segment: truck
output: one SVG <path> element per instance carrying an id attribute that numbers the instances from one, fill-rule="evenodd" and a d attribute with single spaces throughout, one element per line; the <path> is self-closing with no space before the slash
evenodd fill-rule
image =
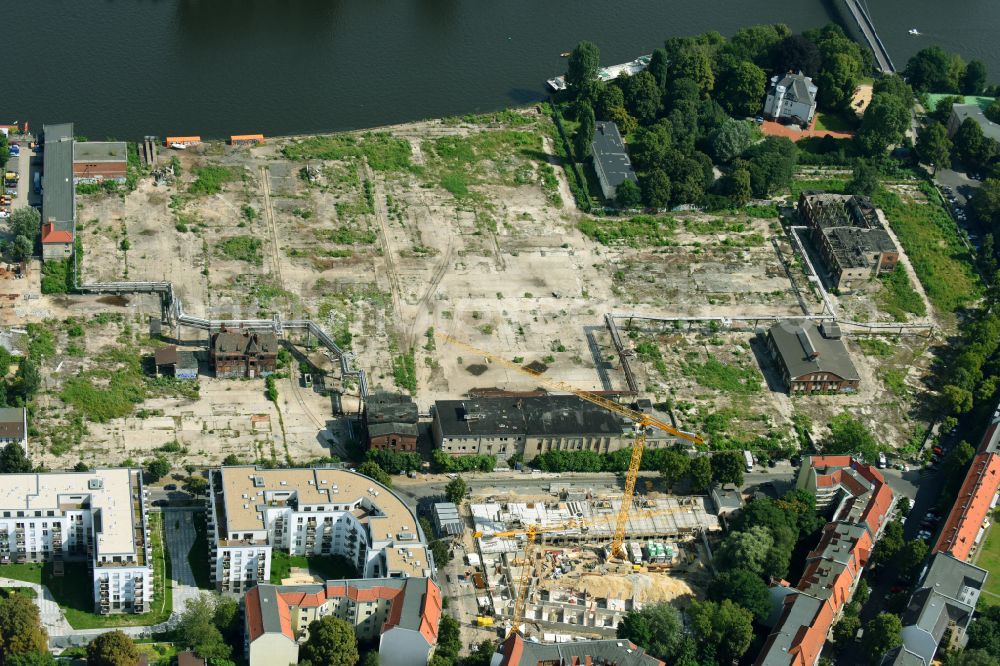
<path id="1" fill-rule="evenodd" d="M 744 450 L 743 454 L 746 470 L 748 472 L 752 472 L 754 465 L 754 460 L 752 454 L 749 450 Z"/>

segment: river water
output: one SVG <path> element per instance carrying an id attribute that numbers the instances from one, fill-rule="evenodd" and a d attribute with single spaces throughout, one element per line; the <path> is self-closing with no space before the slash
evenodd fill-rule
<path id="1" fill-rule="evenodd" d="M 430 117 L 486 111 L 543 98 L 545 79 L 562 72 L 566 62 L 558 56 L 583 38 L 599 44 L 604 64 L 623 62 L 660 45 L 664 38 L 714 29 L 728 35 L 742 25 L 781 21 L 799 30 L 827 23 L 838 0 L 503 0 L 155 0 L 26 0 L 2 3 L 4 89 L 0 90 L 0 121 L 76 122 L 77 133 L 94 139 L 195 134 L 213 138 L 239 133 L 292 134 L 377 126 Z M 881 35 L 899 68 L 914 51 L 932 42 L 984 61 L 1000 81 L 1000 58 L 993 44 L 1000 31 L 1000 4 L 995 0 L 962 0 L 961 9 L 939 0 L 866 0 Z M 911 38 L 905 32 L 915 26 L 927 36 Z"/>

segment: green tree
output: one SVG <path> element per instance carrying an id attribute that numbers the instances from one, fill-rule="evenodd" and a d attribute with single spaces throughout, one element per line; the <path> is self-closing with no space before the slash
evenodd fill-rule
<path id="1" fill-rule="evenodd" d="M 87 666 L 138 666 L 140 654 L 138 649 L 130 637 L 118 629 L 100 635 L 93 639 L 87 646 Z"/>
<path id="2" fill-rule="evenodd" d="M 570 88 L 578 90 L 588 83 L 596 80 L 600 64 L 600 55 L 598 47 L 589 41 L 581 41 L 573 50 L 568 61 L 568 70 L 566 76 L 566 83 Z"/>
<path id="3" fill-rule="evenodd" d="M 711 457 L 711 464 L 713 480 L 722 484 L 730 483 L 738 486 L 742 486 L 744 474 L 744 464 L 741 454 L 735 451 L 726 451 L 713 454 Z"/>
<path id="4" fill-rule="evenodd" d="M 883 154 L 889 146 L 899 143 L 902 139 L 910 121 L 910 111 L 897 96 L 886 94 L 879 94 L 874 96 L 866 110 L 857 136 L 861 150 L 865 155 L 874 156 Z"/>
<path id="5" fill-rule="evenodd" d="M 903 529 L 902 523 L 897 520 L 889 523 L 886 527 L 881 538 L 875 545 L 872 555 L 871 561 L 872 567 L 883 566 L 894 561 L 904 544 Z"/>
<path id="6" fill-rule="evenodd" d="M 596 117 L 602 120 L 609 121 L 614 121 L 614 113 L 619 109 L 624 110 L 625 100 L 622 89 L 616 85 L 607 85 L 601 92 L 598 98 L 594 109 Z"/>
<path id="7" fill-rule="evenodd" d="M 967 631 L 968 643 L 967 650 L 983 650 L 995 658 L 1000 659 L 1000 605 L 989 605 L 977 612 L 975 621 L 971 623 Z"/>
<path id="8" fill-rule="evenodd" d="M 751 175 L 749 169 L 741 167 L 733 170 L 727 177 L 725 182 L 726 186 L 726 194 L 729 198 L 732 206 L 741 207 L 747 205 L 751 199 L 753 194 L 751 184 Z"/>
<path id="9" fill-rule="evenodd" d="M 445 490 L 445 494 L 449 502 L 457 504 L 461 504 L 465 497 L 468 491 L 467 485 L 464 479 L 460 475 L 450 481 L 446 486 Z"/>
<path id="10" fill-rule="evenodd" d="M 625 97 L 625 105 L 629 112 L 642 124 L 649 124 L 655 120 L 661 109 L 661 101 L 663 92 L 650 72 L 646 71 L 641 71 L 627 80 L 627 85 L 624 89 Z"/>
<path id="11" fill-rule="evenodd" d="M 820 107 L 828 109 L 846 110 L 850 104 L 862 74 L 865 70 L 865 59 L 858 44 L 845 35 L 841 27 L 830 24 L 817 31 L 810 31 L 804 34 L 818 46 L 821 59 L 821 66 L 815 81 L 818 88 L 817 101 Z"/>
<path id="12" fill-rule="evenodd" d="M 582 162 L 586 160 L 591 154 L 596 124 L 594 112 L 589 104 L 581 103 L 579 106 L 578 115 L 579 125 L 573 137 L 574 149 L 577 160 Z"/>
<path id="13" fill-rule="evenodd" d="M 6 164 L 9 158 L 9 148 L 7 134 L 0 133 L 0 171 L 3 171 Z"/>
<path id="14" fill-rule="evenodd" d="M 356 468 L 356 472 L 372 479 L 387 487 L 392 487 L 392 477 L 376 463 L 371 461 L 368 461 L 361 464 Z"/>
<path id="15" fill-rule="evenodd" d="M 300 664 L 307 661 L 314 666 L 354 666 L 360 659 L 357 640 L 354 629 L 347 621 L 333 615 L 327 615 L 319 620 L 315 620 L 308 625 L 309 639 L 300 647 Z"/>
<path id="16" fill-rule="evenodd" d="M 765 560 L 774 543 L 774 538 L 768 529 L 760 526 L 756 526 L 744 531 L 731 532 L 717 550 L 716 557 L 718 568 L 725 570 L 739 569 L 758 575 L 762 573 Z"/>
<path id="17" fill-rule="evenodd" d="M 946 653 L 944 662 L 945 666 L 1000 666 L 1000 659 L 983 650 L 972 650 L 966 649 L 956 653 Z"/>
<path id="18" fill-rule="evenodd" d="M 673 147 L 673 127 L 669 120 L 662 119 L 653 125 L 639 129 L 631 147 L 632 158 L 637 168 L 643 171 L 650 171 L 654 169 L 663 169 Z"/>
<path id="19" fill-rule="evenodd" d="M 823 454 L 860 454 L 866 461 L 871 462 L 877 459 L 879 448 L 878 442 L 868 427 L 858 419 L 846 411 L 833 417 L 829 425 L 830 433 L 823 441 L 822 448 Z"/>
<path id="20" fill-rule="evenodd" d="M 865 160 L 858 160 L 853 169 L 852 179 L 846 184 L 845 191 L 850 194 L 866 196 L 871 197 L 877 192 L 880 186 L 879 174 L 877 169 L 869 162 Z"/>
<path id="21" fill-rule="evenodd" d="M 630 209 L 638 207 L 642 201 L 642 193 L 638 184 L 634 180 L 627 179 L 616 188 L 615 201 L 619 208 L 624 209 Z"/>
<path id="22" fill-rule="evenodd" d="M 446 566 L 452 558 L 451 552 L 447 545 L 442 540 L 435 540 L 430 543 L 431 552 L 434 558 L 435 566 L 440 567 Z"/>
<path id="23" fill-rule="evenodd" d="M 909 59 L 903 75 L 915 90 L 924 92 L 947 93 L 959 93 L 959 85 L 960 73 L 956 67 L 956 56 L 952 56 L 938 46 L 930 46 L 920 51 Z"/>
<path id="24" fill-rule="evenodd" d="M 657 168 L 650 171 L 641 179 L 643 200 L 646 205 L 652 208 L 660 209 L 668 207 L 672 196 L 672 184 L 668 175 L 661 169 Z"/>
<path id="25" fill-rule="evenodd" d="M 29 652 L 11 656 L 5 660 L 5 666 L 57 666 L 58 663 L 53 655 L 47 651 L 42 652 Z"/>
<path id="26" fill-rule="evenodd" d="M 912 107 L 914 100 L 914 94 L 912 89 L 908 83 L 902 77 L 897 74 L 892 74 L 879 77 L 873 84 L 872 94 L 888 94 L 894 96 L 908 108 Z"/>
<path id="27" fill-rule="evenodd" d="M 786 188 L 790 185 L 798 157 L 798 150 L 793 142 L 788 138 L 771 136 L 748 149 L 744 155 L 746 161 L 744 165 L 750 172 L 753 195 L 760 197 L 766 197 L 776 191 Z"/>
<path id="28" fill-rule="evenodd" d="M 679 450 L 669 449 L 662 454 L 659 471 L 668 489 L 672 490 L 677 483 L 687 475 L 691 460 L 687 453 Z"/>
<path id="29" fill-rule="evenodd" d="M 26 403 L 31 400 L 41 385 L 41 377 L 38 365 L 38 361 L 30 355 L 28 357 L 22 358 L 18 366 L 14 383 L 17 395 L 21 397 L 22 401 Z"/>
<path id="30" fill-rule="evenodd" d="M 366 652 L 360 663 L 363 666 L 380 666 L 380 662 L 378 649 L 375 647 Z"/>
<path id="31" fill-rule="evenodd" d="M 723 71 L 717 84 L 714 97 L 728 113 L 734 116 L 747 116 L 759 112 L 763 104 L 767 77 L 763 69 L 749 61 L 739 61 Z"/>
<path id="32" fill-rule="evenodd" d="M 901 637 L 902 624 L 899 617 L 891 614 L 881 613 L 866 624 L 862 639 L 862 648 L 872 664 L 879 664 L 886 653 L 902 644 Z"/>
<path id="33" fill-rule="evenodd" d="M 960 88 L 963 95 L 980 95 L 983 91 L 986 85 L 987 79 L 987 68 L 980 60 L 971 60 L 966 67 L 960 83 Z"/>
<path id="34" fill-rule="evenodd" d="M 157 457 L 147 462 L 144 474 L 144 480 L 148 483 L 154 483 L 170 473 L 171 469 L 170 463 L 164 457 Z"/>
<path id="35" fill-rule="evenodd" d="M 966 118 L 958 128 L 953 138 L 953 142 L 956 154 L 959 160 L 968 165 L 975 167 L 985 165 L 996 153 L 997 142 L 984 136 L 980 126 L 973 118 Z"/>
<path id="36" fill-rule="evenodd" d="M 32 600 L 19 594 L 13 594 L 5 599 L 0 599 L 0 664 L 8 663 L 11 656 L 36 652 L 47 652 L 47 633 L 41 624 L 39 610 Z"/>
<path id="37" fill-rule="evenodd" d="M 718 664 L 728 664 L 740 658 L 748 650 L 753 634 L 751 612 L 728 600 L 718 603 L 710 601 L 692 603 L 688 611 L 691 630 L 703 647 L 713 647 Z"/>
<path id="38" fill-rule="evenodd" d="M 777 71 L 802 71 L 805 75 L 813 77 L 817 76 L 822 65 L 822 59 L 819 49 L 813 41 L 802 35 L 789 35 L 773 48 L 772 58 L 774 65 L 773 69 Z"/>
<path id="39" fill-rule="evenodd" d="M 0 452 L 0 473 L 27 473 L 32 471 L 32 465 L 26 456 L 23 448 L 18 442 L 10 442 Z"/>
<path id="40" fill-rule="evenodd" d="M 453 661 L 457 658 L 458 654 L 462 647 L 459 622 L 451 616 L 443 613 L 439 621 L 438 634 L 438 642 L 436 654 Z"/>
<path id="41" fill-rule="evenodd" d="M 669 59 L 666 50 L 662 48 L 658 48 L 653 51 L 647 70 L 652 76 L 658 87 L 662 91 L 666 91 L 669 74 Z"/>
<path id="42" fill-rule="evenodd" d="M 689 472 L 691 488 L 693 492 L 704 492 L 710 487 L 712 474 L 711 463 L 708 457 L 704 456 L 700 456 L 692 459 L 689 465 Z"/>
<path id="43" fill-rule="evenodd" d="M 16 262 L 26 261 L 30 259 L 33 253 L 34 243 L 22 234 L 15 237 L 10 250 L 11 258 Z"/>
<path id="44" fill-rule="evenodd" d="M 208 594 L 202 593 L 196 598 L 189 600 L 184 612 L 181 616 L 177 628 L 177 640 L 184 646 L 192 649 L 204 658 L 219 658 L 228 659 L 231 655 L 232 649 L 226 642 L 221 632 L 215 623 L 216 607 L 216 600 Z"/>
<path id="45" fill-rule="evenodd" d="M 995 234 L 1000 232 L 1000 178 L 987 178 L 976 192 L 972 200 L 972 207 L 980 220 L 992 226 Z"/>
<path id="46" fill-rule="evenodd" d="M 8 222 L 11 234 L 14 236 L 24 236 L 33 242 L 39 236 L 41 222 L 40 213 L 34 207 L 21 207 L 12 211 Z"/>
<path id="47" fill-rule="evenodd" d="M 929 551 L 928 545 L 922 540 L 916 539 L 905 542 L 894 559 L 894 569 L 903 580 L 913 581 L 919 573 L 922 565 Z"/>
<path id="48" fill-rule="evenodd" d="M 1000 123 L 1000 100 L 994 98 L 994 100 L 984 112 L 984 113 L 988 119 L 995 123 Z"/>
<path id="49" fill-rule="evenodd" d="M 723 50 L 725 54 L 739 61 L 750 61 L 766 69 L 771 69 L 774 64 L 774 51 L 783 40 L 791 36 L 791 30 L 785 24 L 774 24 L 770 25 L 759 25 L 740 28 L 724 46 Z"/>
<path id="50" fill-rule="evenodd" d="M 763 623 L 770 613 L 771 605 L 769 589 L 761 578 L 749 571 L 738 569 L 733 569 L 721 572 L 710 584 L 708 588 L 708 599 L 719 602 L 727 599 L 750 611 L 756 621 Z"/>
<path id="51" fill-rule="evenodd" d="M 665 46 L 669 62 L 669 77 L 671 81 L 678 79 L 690 79 L 697 87 L 699 96 L 703 97 L 708 95 L 714 87 L 715 79 L 711 61 L 705 46 L 690 38 L 671 38 L 666 41 Z"/>
<path id="52" fill-rule="evenodd" d="M 751 122 L 743 120 L 728 119 L 711 136 L 709 149 L 716 162 L 728 163 L 746 151 L 759 138 L 759 132 Z"/>
<path id="53" fill-rule="evenodd" d="M 916 144 L 916 150 L 922 162 L 933 166 L 933 171 L 935 175 L 938 168 L 948 168 L 951 163 L 950 157 L 952 145 L 951 141 L 948 137 L 947 129 L 940 123 L 935 122 L 924 127 L 919 131 Z"/>
<path id="54" fill-rule="evenodd" d="M 645 606 L 640 610 L 630 610 L 619 624 L 617 630 L 617 637 L 629 640 L 641 647 L 656 658 L 669 662 L 674 658 L 682 641 L 682 624 L 680 616 L 676 609 L 668 603 L 659 603 Z"/>
<path id="55" fill-rule="evenodd" d="M 833 628 L 833 640 L 842 648 L 847 644 L 854 640 L 861 626 L 860 618 L 856 615 L 850 614 L 844 614 Z"/>

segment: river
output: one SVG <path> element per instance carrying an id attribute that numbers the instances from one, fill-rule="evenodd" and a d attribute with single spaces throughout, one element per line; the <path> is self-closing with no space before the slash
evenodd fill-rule
<path id="1" fill-rule="evenodd" d="M 77 132 L 93 139 L 194 134 L 216 138 L 236 133 L 295 134 L 376 126 L 424 118 L 487 111 L 543 98 L 545 79 L 564 70 L 565 61 L 558 56 L 584 38 L 598 43 L 605 65 L 629 60 L 660 45 L 665 37 L 716 30 L 728 35 L 742 25 L 782 21 L 797 31 L 829 22 L 831 0 L 621 0 L 612 3 L 586 0 L 237 0 L 24 0 L 4 3 L 1 41 L 6 85 L 0 95 L 0 121 L 76 122 Z M 866 0 L 881 35 L 899 68 L 914 51 L 932 42 L 984 61 L 1000 80 L 1000 57 L 992 45 L 1000 31 L 1000 5 L 993 0 L 965 0 L 961 12 L 938 0 Z M 917 26 L 926 36 L 908 37 L 906 30 Z"/>

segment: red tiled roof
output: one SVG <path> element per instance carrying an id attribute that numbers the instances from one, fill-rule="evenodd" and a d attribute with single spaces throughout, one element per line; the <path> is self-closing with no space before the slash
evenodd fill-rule
<path id="1" fill-rule="evenodd" d="M 961 561 L 966 561 L 979 531 L 1000 486 L 1000 454 L 981 453 L 975 456 L 955 502 L 932 552 L 947 552 Z"/>
<path id="2" fill-rule="evenodd" d="M 43 244 L 48 243 L 72 243 L 73 239 L 72 232 L 55 230 L 54 224 L 50 222 L 43 224 L 41 235 Z"/>
<path id="3" fill-rule="evenodd" d="M 259 595 L 259 589 L 254 586 L 245 596 L 245 605 L 247 626 L 248 628 L 249 641 L 252 642 L 264 633 L 263 622 L 261 611 Z"/>

